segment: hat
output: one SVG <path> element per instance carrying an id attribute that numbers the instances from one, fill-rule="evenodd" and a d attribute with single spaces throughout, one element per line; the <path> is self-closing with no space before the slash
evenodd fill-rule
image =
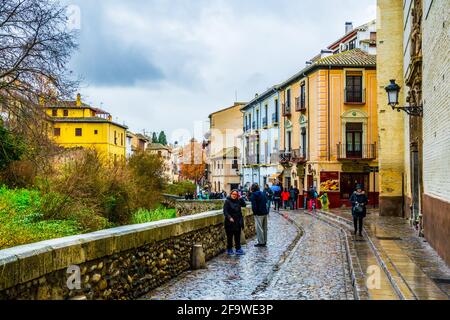
<path id="1" fill-rule="evenodd" d="M 357 184 L 356 186 L 356 190 L 362 189 L 360 190 L 364 189 L 363 188 L 361 184 Z"/>

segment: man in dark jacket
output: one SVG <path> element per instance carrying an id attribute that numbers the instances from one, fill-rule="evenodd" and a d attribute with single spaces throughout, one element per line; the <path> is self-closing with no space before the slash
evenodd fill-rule
<path id="1" fill-rule="evenodd" d="M 366 217 L 366 206 L 368 202 L 368 198 L 365 193 L 361 185 L 356 185 L 356 191 L 351 195 L 350 200 L 352 204 L 352 214 L 354 221 L 355 235 L 357 234 L 358 228 L 359 223 L 359 236 L 362 236 L 363 222 L 364 217 Z"/>
<path id="2" fill-rule="evenodd" d="M 238 190 L 233 190 L 230 195 L 226 200 L 224 204 L 223 211 L 225 219 L 224 224 L 227 237 L 227 251 L 228 255 L 234 254 L 233 249 L 233 239 L 234 239 L 236 251 L 236 255 L 243 255 L 244 253 L 241 247 L 240 239 L 241 235 L 241 231 L 244 227 L 244 221 L 242 213 L 242 208 L 247 206 L 245 202 L 242 198 L 240 198 Z"/>
<path id="3" fill-rule="evenodd" d="M 265 194 L 261 192 L 258 184 L 254 184 L 251 188 L 251 192 L 250 199 L 252 206 L 252 210 L 255 217 L 256 230 L 258 243 L 254 246 L 259 247 L 265 247 L 267 244 L 267 231 L 268 227 L 267 225 L 268 221 L 267 198 Z"/>

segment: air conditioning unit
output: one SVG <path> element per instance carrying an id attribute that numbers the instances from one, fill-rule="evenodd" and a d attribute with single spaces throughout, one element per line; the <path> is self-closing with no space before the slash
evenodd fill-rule
<path id="1" fill-rule="evenodd" d="M 341 43 L 340 46 L 340 51 L 343 52 L 348 50 L 348 45 L 344 43 Z"/>

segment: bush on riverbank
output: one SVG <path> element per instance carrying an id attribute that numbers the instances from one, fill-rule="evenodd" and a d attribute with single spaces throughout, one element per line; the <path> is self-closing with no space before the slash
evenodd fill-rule
<path id="1" fill-rule="evenodd" d="M 137 154 L 130 159 L 129 163 L 121 163 L 109 166 L 105 166 L 96 152 L 83 149 L 76 157 L 53 166 L 51 170 L 40 173 L 26 189 L 15 189 L 1 186 L 5 181 L 0 181 L 0 248 L 4 248 L 42 240 L 95 231 L 116 226 L 124 225 L 141 221 L 145 222 L 174 217 L 171 212 L 160 209 L 152 211 L 160 206 L 161 192 L 164 187 L 162 160 L 157 156 L 146 153 Z"/>

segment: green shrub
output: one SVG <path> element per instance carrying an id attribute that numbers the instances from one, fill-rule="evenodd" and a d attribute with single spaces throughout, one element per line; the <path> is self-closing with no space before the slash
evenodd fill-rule
<path id="1" fill-rule="evenodd" d="M 183 196 L 187 193 L 195 193 L 196 189 L 196 185 L 190 181 L 186 180 L 187 181 L 183 181 L 176 183 L 167 185 L 164 191 L 165 193 L 173 195 Z"/>
<path id="2" fill-rule="evenodd" d="M 152 210 L 140 209 L 136 212 L 133 214 L 132 221 L 133 224 L 138 224 L 161 220 L 170 219 L 176 218 L 176 210 L 174 209 L 168 209 L 163 207 L 159 207 L 158 209 Z"/>

